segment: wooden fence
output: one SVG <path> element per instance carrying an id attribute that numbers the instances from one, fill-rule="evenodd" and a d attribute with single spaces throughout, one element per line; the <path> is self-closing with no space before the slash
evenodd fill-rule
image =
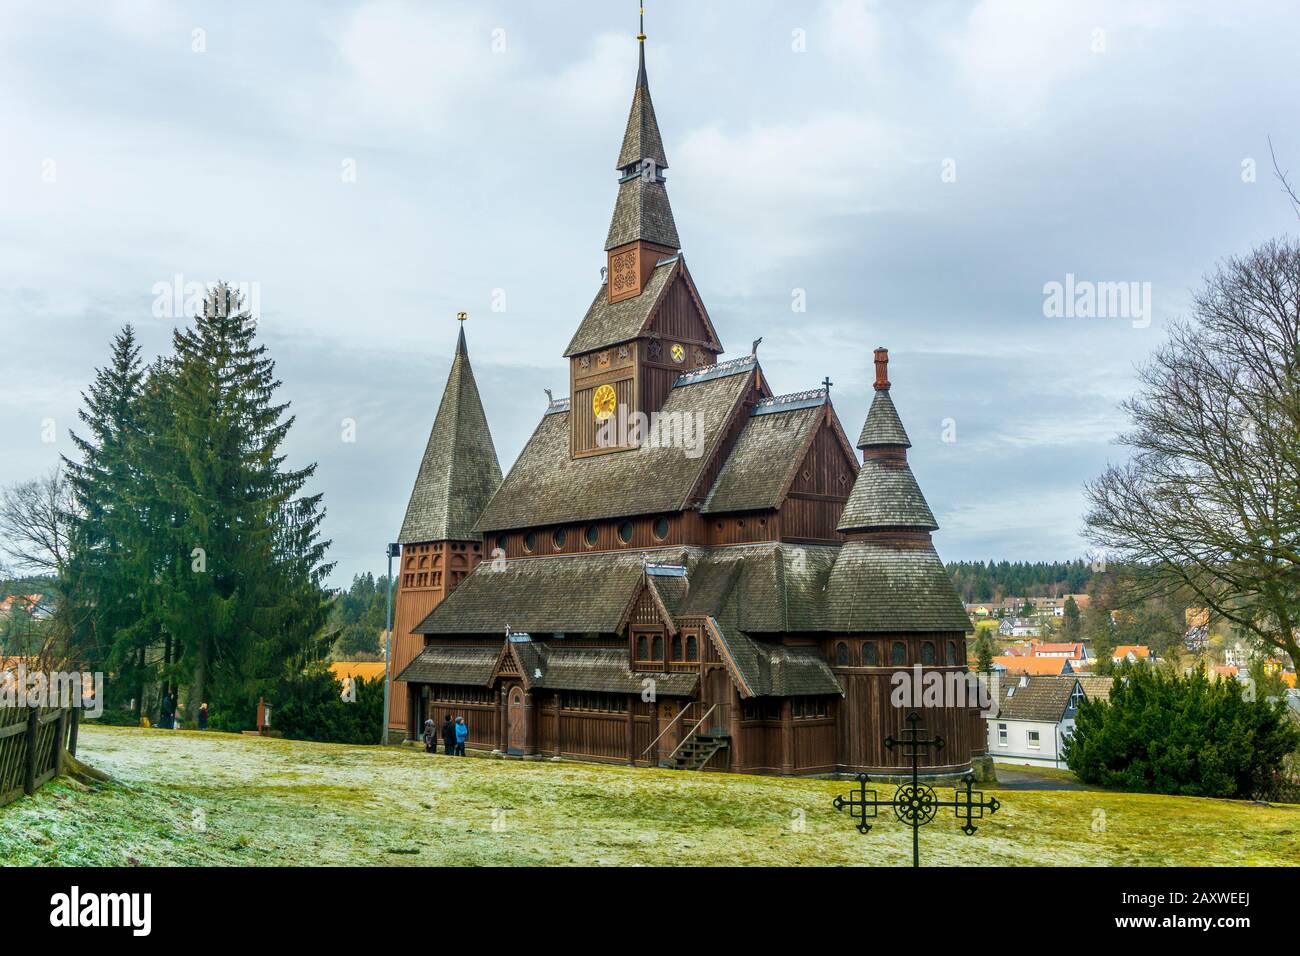
<path id="1" fill-rule="evenodd" d="M 31 795 L 61 771 L 61 752 L 65 749 L 75 756 L 80 712 L 80 707 L 46 708 L 9 707 L 0 709 L 0 807 L 24 795 Z"/>

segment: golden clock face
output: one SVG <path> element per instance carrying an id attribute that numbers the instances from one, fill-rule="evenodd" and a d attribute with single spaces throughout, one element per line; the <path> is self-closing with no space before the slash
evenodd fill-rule
<path id="1" fill-rule="evenodd" d="M 684 361 L 686 352 L 684 345 L 677 343 L 672 345 L 670 352 L 672 359 L 675 363 L 680 364 Z"/>
<path id="2" fill-rule="evenodd" d="M 614 413 L 617 402 L 616 390 L 610 385 L 606 384 L 600 386 L 594 391 L 592 399 L 592 408 L 595 418 L 599 421 L 604 421 Z"/>

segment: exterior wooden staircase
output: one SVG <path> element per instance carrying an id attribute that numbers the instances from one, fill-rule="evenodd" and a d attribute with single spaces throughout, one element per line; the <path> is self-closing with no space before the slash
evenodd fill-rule
<path id="1" fill-rule="evenodd" d="M 729 747 L 729 737 L 720 735 L 707 734 L 694 734 L 686 739 L 673 756 L 671 767 L 678 770 L 697 771 L 701 769 L 719 752 Z"/>
<path id="2" fill-rule="evenodd" d="M 659 760 L 659 766 L 672 769 L 693 771 L 702 769 L 717 753 L 728 748 L 730 741 L 729 737 L 723 734 L 714 732 L 701 734 L 700 730 L 715 710 L 717 705 L 712 705 L 687 731 L 678 745 L 667 758 Z M 677 721 L 682 719 L 689 711 L 689 706 L 681 711 L 660 733 L 643 752 L 642 756 L 649 752 Z"/>

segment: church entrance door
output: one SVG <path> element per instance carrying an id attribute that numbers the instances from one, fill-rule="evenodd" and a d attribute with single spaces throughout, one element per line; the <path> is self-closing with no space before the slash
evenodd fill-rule
<path id="1" fill-rule="evenodd" d="M 518 755 L 523 755 L 526 741 L 524 692 L 521 686 L 516 685 L 509 690 L 508 701 L 508 753 Z"/>

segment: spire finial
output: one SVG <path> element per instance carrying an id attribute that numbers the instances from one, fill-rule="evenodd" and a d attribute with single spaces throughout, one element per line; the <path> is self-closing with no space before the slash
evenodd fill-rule
<path id="1" fill-rule="evenodd" d="M 638 35 L 638 39 L 641 44 L 644 44 L 646 37 L 644 29 L 644 3 L 641 3 L 639 10 L 640 14 L 640 30 Z"/>
<path id="2" fill-rule="evenodd" d="M 457 313 L 457 320 L 462 323 L 466 321 L 468 317 L 467 312 L 462 311 Z"/>
<path id="3" fill-rule="evenodd" d="M 879 391 L 886 391 L 890 389 L 891 384 L 888 378 L 888 349 L 881 347 L 874 350 L 875 379 L 874 390 Z"/>

